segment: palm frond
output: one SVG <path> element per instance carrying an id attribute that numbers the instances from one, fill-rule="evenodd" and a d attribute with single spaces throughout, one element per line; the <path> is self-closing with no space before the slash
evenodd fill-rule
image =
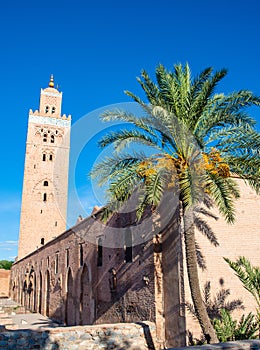
<path id="1" fill-rule="evenodd" d="M 250 126 L 240 125 L 230 125 L 213 130 L 208 139 L 207 143 L 215 142 L 215 148 L 221 148 L 222 152 L 226 149 L 230 151 L 234 148 L 243 148 L 259 149 L 260 145 L 260 136 L 258 132 Z"/>
<path id="2" fill-rule="evenodd" d="M 227 258 L 223 258 L 235 272 L 238 277 L 242 283 L 245 289 L 249 291 L 254 297 L 257 303 L 259 309 L 260 307 L 260 268 L 252 266 L 249 260 L 244 257 L 239 257 L 236 261 L 232 261 Z"/>
<path id="3" fill-rule="evenodd" d="M 219 81 L 223 79 L 227 73 L 227 69 L 223 69 L 218 71 L 207 78 L 204 82 L 200 84 L 200 89 L 193 101 L 190 112 L 192 117 L 193 122 L 191 126 L 193 131 L 196 135 L 198 129 L 200 128 L 203 123 L 203 119 L 208 115 L 207 111 L 208 107 L 212 102 L 212 97 L 215 102 L 217 100 L 213 96 L 214 91 Z"/>
<path id="4" fill-rule="evenodd" d="M 158 206 L 162 197 L 163 193 L 165 187 L 163 182 L 163 178 L 160 171 L 155 171 L 147 176 L 146 175 L 145 184 L 145 190 L 146 194 L 147 202 L 148 203 L 153 206 Z"/>
<path id="5" fill-rule="evenodd" d="M 162 147 L 158 144 L 158 139 L 150 136 L 137 130 L 122 130 L 115 132 L 113 131 L 108 133 L 101 138 L 98 143 L 101 148 L 104 148 L 112 144 L 115 150 L 117 151 L 121 151 L 128 146 L 133 143 L 137 143 L 152 147 L 154 148 L 162 151 Z"/>
<path id="6" fill-rule="evenodd" d="M 131 195 L 137 187 L 140 182 L 140 177 L 138 174 L 136 170 L 136 166 L 129 166 L 129 167 L 121 169 L 121 170 L 117 172 L 116 176 L 115 177 L 114 175 L 110 183 L 108 191 L 109 191 L 110 197 L 117 201 L 122 202 L 128 200 Z"/>
<path id="7" fill-rule="evenodd" d="M 144 117 L 138 117 L 133 114 L 129 112 L 124 111 L 120 109 L 115 109 L 113 110 L 108 110 L 102 113 L 100 117 L 103 121 L 121 121 L 132 124 L 141 129 L 154 136 L 153 129 L 150 123 L 150 119 L 147 120 L 147 118 L 143 116 Z"/>
<path id="8" fill-rule="evenodd" d="M 147 106 L 145 105 L 147 104 L 138 97 L 138 96 L 127 90 L 124 90 L 124 93 L 128 96 L 130 97 L 136 102 L 143 107 Z"/>
<path id="9" fill-rule="evenodd" d="M 235 183 L 232 179 L 228 178 L 222 178 L 210 172 L 208 173 L 209 179 L 207 187 L 207 190 L 210 194 L 218 208 L 219 212 L 223 215 L 228 223 L 233 223 L 235 219 L 235 209 L 234 200 L 240 193 L 236 191 L 237 187 Z"/>
<path id="10" fill-rule="evenodd" d="M 146 155 L 142 152 L 134 152 L 133 155 L 124 153 L 119 155 L 115 153 L 109 157 L 105 157 L 103 161 L 94 165 L 89 175 L 94 179 L 96 179 L 100 182 L 97 183 L 101 186 L 108 181 L 112 179 L 117 176 L 117 175 L 122 169 L 136 165 L 136 166 L 146 158 Z"/>
<path id="11" fill-rule="evenodd" d="M 245 182 L 249 184 L 256 192 L 258 195 L 260 192 L 260 160 L 256 157 L 248 158 L 250 157 L 244 156 L 240 157 L 232 156 L 226 156 L 226 160 L 229 165 L 230 169 L 230 170 L 233 174 L 237 174 L 240 178 L 245 180 Z"/>
<path id="12" fill-rule="evenodd" d="M 141 78 L 137 78 L 137 80 L 145 92 L 148 100 L 152 105 L 158 105 L 158 102 L 163 102 L 161 101 L 160 100 L 160 91 L 158 87 L 151 79 L 148 74 L 145 70 L 142 70 L 141 74 Z"/>
<path id="13" fill-rule="evenodd" d="M 229 126 L 235 126 L 254 127 L 256 122 L 248 114 L 243 111 L 243 108 L 248 107 L 254 105 L 259 105 L 260 101 L 259 97 L 253 95 L 252 92 L 243 90 L 244 91 L 235 92 L 229 95 L 217 99 L 216 102 L 213 98 L 211 105 L 207 111 L 201 115 L 197 123 L 195 134 L 200 138 L 204 138 L 212 132 L 221 128 Z"/>

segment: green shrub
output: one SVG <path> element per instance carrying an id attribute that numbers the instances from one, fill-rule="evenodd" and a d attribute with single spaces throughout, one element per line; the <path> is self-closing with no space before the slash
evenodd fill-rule
<path id="1" fill-rule="evenodd" d="M 0 260 L 0 267 L 1 269 L 10 270 L 13 263 L 13 261 L 4 260 Z"/>
<path id="2" fill-rule="evenodd" d="M 252 339 L 256 338 L 256 333 L 258 330 L 258 325 L 255 321 L 255 316 L 250 312 L 247 316 L 243 315 L 239 321 L 233 320 L 231 315 L 229 311 L 222 309 L 221 312 L 221 318 L 219 319 L 215 318 L 213 321 L 213 325 L 216 331 L 219 341 L 224 342 L 234 340 L 239 340 Z"/>

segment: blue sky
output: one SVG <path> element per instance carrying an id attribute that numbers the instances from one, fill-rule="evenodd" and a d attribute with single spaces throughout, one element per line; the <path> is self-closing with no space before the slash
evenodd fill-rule
<path id="1" fill-rule="evenodd" d="M 194 75 L 210 65 L 217 69 L 226 67 L 230 72 L 218 89 L 226 93 L 234 90 L 249 89 L 260 95 L 260 67 L 259 63 L 260 41 L 260 28 L 259 24 L 260 6 L 259 0 L 195 0 L 178 1 L 174 0 L 90 1 L 59 1 L 10 1 L 2 2 L 0 16 L 1 48 L 1 82 L 0 86 L 1 108 L 1 138 L 0 225 L 0 259 L 10 259 L 17 255 L 17 246 L 27 123 L 29 109 L 38 109 L 40 88 L 46 88 L 51 73 L 55 75 L 55 80 L 63 94 L 63 113 L 72 114 L 74 124 L 85 115 L 90 115 L 90 124 L 93 119 L 91 113 L 96 110 L 95 115 L 106 106 L 131 101 L 123 92 L 126 88 L 137 94 L 143 95 L 135 79 L 143 67 L 152 75 L 157 65 L 161 63 L 170 69 L 174 63 L 184 63 L 188 61 Z M 75 191 L 75 186 L 87 213 L 97 201 L 90 189 L 86 174 L 98 155 L 94 151 L 95 136 L 91 142 L 87 142 L 77 164 L 77 177 L 76 184 L 71 179 L 70 192 Z M 77 213 L 72 202 L 69 207 L 70 220 L 76 220 Z M 252 110 L 257 121 L 259 131 L 260 111 Z"/>

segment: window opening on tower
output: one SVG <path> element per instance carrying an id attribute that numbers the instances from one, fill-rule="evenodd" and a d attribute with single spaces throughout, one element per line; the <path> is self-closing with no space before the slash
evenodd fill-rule
<path id="1" fill-rule="evenodd" d="M 97 266 L 102 266 L 103 262 L 103 249 L 102 240 L 100 237 L 98 240 L 97 254 L 98 252 L 97 261 Z"/>

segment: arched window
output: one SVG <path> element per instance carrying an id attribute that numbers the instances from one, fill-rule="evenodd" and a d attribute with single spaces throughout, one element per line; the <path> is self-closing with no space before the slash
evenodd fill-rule
<path id="1" fill-rule="evenodd" d="M 56 108 L 54 107 L 52 107 L 52 114 L 54 114 L 56 110 Z"/>
<path id="2" fill-rule="evenodd" d="M 41 245 L 44 245 L 44 238 L 41 238 Z"/>
<path id="3" fill-rule="evenodd" d="M 47 200 L 47 193 L 44 193 L 43 196 L 43 201 L 46 202 Z"/>
<path id="4" fill-rule="evenodd" d="M 69 267 L 69 250 L 67 247 L 66 252 L 66 267 Z"/>
<path id="5" fill-rule="evenodd" d="M 103 260 L 103 251 L 102 240 L 100 237 L 98 240 L 98 245 L 97 254 L 98 252 L 97 261 L 97 266 L 102 266 Z"/>
<path id="6" fill-rule="evenodd" d="M 49 160 L 52 161 L 53 159 L 53 155 L 51 153 L 49 156 Z"/>
<path id="7" fill-rule="evenodd" d="M 47 135 L 46 132 L 43 136 L 43 142 L 47 142 Z"/>
<path id="8" fill-rule="evenodd" d="M 83 246 L 81 243 L 79 246 L 79 262 L 80 266 L 83 266 L 83 259 L 84 261 L 83 252 Z"/>
<path id="9" fill-rule="evenodd" d="M 44 181 L 43 186 L 48 186 L 48 181 Z"/>
<path id="10" fill-rule="evenodd" d="M 58 268 L 59 258 L 58 253 L 56 253 L 55 260 L 55 273 L 58 273 Z"/>
<path id="11" fill-rule="evenodd" d="M 45 161 L 46 161 L 46 154 L 43 154 L 42 160 Z"/>
<path id="12" fill-rule="evenodd" d="M 54 135 L 51 135 L 51 143 L 54 143 Z"/>
<path id="13" fill-rule="evenodd" d="M 45 109 L 45 110 L 46 115 L 49 111 L 49 106 L 46 106 Z"/>
<path id="14" fill-rule="evenodd" d="M 125 249 L 124 247 L 125 255 L 125 263 L 132 262 L 132 233 L 130 229 L 128 229 L 125 233 Z"/>

